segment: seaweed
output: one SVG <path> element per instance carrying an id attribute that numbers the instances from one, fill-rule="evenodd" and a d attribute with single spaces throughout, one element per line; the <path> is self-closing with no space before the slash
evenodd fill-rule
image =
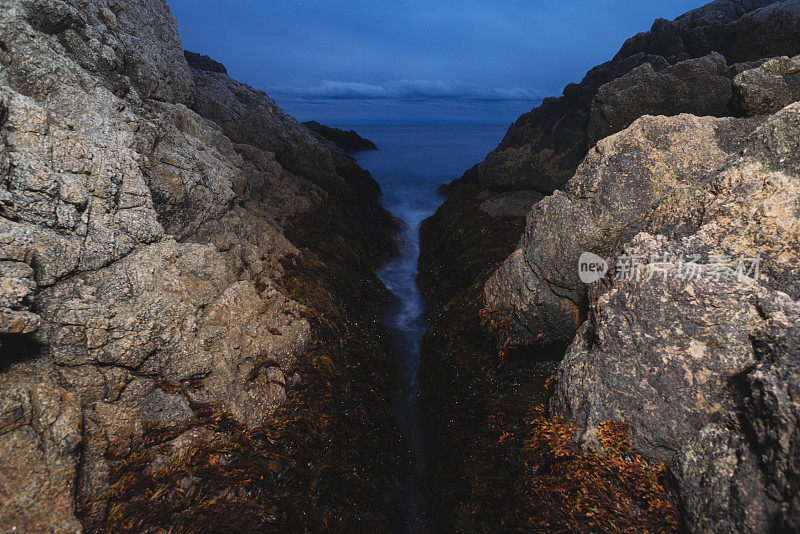
<path id="1" fill-rule="evenodd" d="M 598 442 L 595 449 L 583 446 L 575 440 L 577 424 L 555 417 L 548 417 L 544 408 L 540 407 L 532 411 L 526 422 L 528 428 L 521 454 L 521 459 L 524 467 L 517 487 L 518 505 L 509 510 L 505 521 L 519 531 L 532 532 L 649 532 L 656 533 L 677 532 L 680 528 L 680 514 L 664 489 L 667 471 L 663 464 L 652 464 L 634 451 L 626 424 L 606 421 L 598 426 Z"/>
<path id="2" fill-rule="evenodd" d="M 633 530 L 643 532 L 671 532 L 679 529 L 680 517 L 665 487 L 663 466 L 651 466 L 633 451 L 623 426 L 609 422 L 601 427 L 601 448 L 594 450 L 585 449 L 574 441 L 576 427 L 565 421 L 545 415 L 553 373 L 567 345 L 515 345 L 507 316 L 484 305 L 483 288 L 488 277 L 515 248 L 525 221 L 492 219 L 479 210 L 478 189 L 468 173 L 448 189 L 449 197 L 440 211 L 423 225 L 423 254 L 420 261 L 420 285 L 431 300 L 431 329 L 423 340 L 422 389 L 434 443 L 431 501 L 433 531 L 452 532 L 615 532 Z"/>

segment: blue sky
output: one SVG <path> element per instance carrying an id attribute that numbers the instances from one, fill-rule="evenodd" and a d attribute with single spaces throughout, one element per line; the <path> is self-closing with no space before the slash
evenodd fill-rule
<path id="1" fill-rule="evenodd" d="M 590 67 L 612 58 L 627 37 L 648 29 L 657 16 L 670 19 L 705 3 L 701 0 L 450 0 L 371 1 L 323 0 L 264 1 L 246 0 L 168 0 L 179 26 L 184 48 L 209 55 L 224 63 L 233 77 L 268 92 L 287 111 L 302 120 L 314 119 L 331 124 L 417 122 L 508 123 L 537 105 L 544 96 L 558 96 L 566 83 L 579 80 Z"/>

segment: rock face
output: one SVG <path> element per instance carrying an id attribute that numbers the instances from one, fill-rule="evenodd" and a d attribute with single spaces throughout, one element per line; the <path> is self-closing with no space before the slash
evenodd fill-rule
<path id="1" fill-rule="evenodd" d="M 122 459 L 149 449 L 154 428 L 179 429 L 198 419 L 197 407 L 210 406 L 250 429 L 266 425 L 286 402 L 290 385 L 304 379 L 294 371 L 297 358 L 319 339 L 306 307 L 286 287 L 286 268 L 303 274 L 307 262 L 325 253 L 299 237 L 303 219 L 326 217 L 328 233 L 319 237 L 360 252 L 350 265 L 352 275 L 369 282 L 360 297 L 381 298 L 371 270 L 388 254 L 393 220 L 379 205 L 379 186 L 347 156 L 286 115 L 265 94 L 228 78 L 220 68 L 192 70 L 184 57 L 175 23 L 164 0 L 110 1 L 0 0 L 0 333 L 2 356 L 0 375 L 0 531 L 71 532 L 111 529 L 108 501 Z M 177 433 L 151 450 L 152 465 L 171 461 L 205 439 L 229 439 L 223 431 L 208 434 L 195 428 Z M 352 311 L 343 304 L 337 310 L 345 320 Z M 192 479 L 187 479 L 182 490 L 193 493 Z M 382 391 L 369 393 L 379 405 Z M 371 369 L 368 351 L 362 363 Z"/>
<path id="2" fill-rule="evenodd" d="M 735 93 L 734 105 L 746 115 L 752 115 L 773 112 L 795 101 L 800 93 L 800 56 L 793 58 L 783 57 L 770 60 L 759 67 L 743 71 L 736 76 L 734 85 Z"/>
<path id="3" fill-rule="evenodd" d="M 362 138 L 358 133 L 353 130 L 346 131 L 326 126 L 314 121 L 302 123 L 308 128 L 323 138 L 331 142 L 343 150 L 348 153 L 363 151 L 377 150 L 377 146 L 372 141 Z"/>
<path id="4" fill-rule="evenodd" d="M 649 114 L 673 114 L 698 111 L 698 98 L 719 100 L 704 110 L 704 114 L 726 114 L 723 99 L 730 86 L 717 77 L 728 76 L 716 55 L 706 63 L 693 62 L 659 73 L 664 69 L 691 58 L 700 58 L 713 53 L 721 54 L 730 65 L 763 58 L 800 53 L 800 2 L 788 2 L 719 0 L 670 22 L 662 19 L 655 22 L 651 31 L 629 39 L 614 59 L 590 71 L 580 84 L 567 85 L 562 98 L 546 100 L 541 107 L 519 118 L 500 145 L 480 167 L 479 178 L 481 185 L 491 188 L 533 189 L 548 194 L 561 187 L 569 180 L 585 154 L 597 140 L 628 126 L 630 122 L 611 116 L 611 121 L 601 127 L 597 124 L 606 103 L 602 97 L 625 90 L 631 98 L 626 103 Z M 587 135 L 594 97 L 599 100 L 594 111 L 595 118 Z M 637 68 L 641 69 L 624 80 L 617 80 Z M 615 84 L 605 91 L 600 91 L 609 81 Z M 689 91 L 704 93 L 691 95 Z"/>
<path id="5" fill-rule="evenodd" d="M 674 479 L 687 524 L 691 531 L 797 529 L 796 425 L 799 401 L 792 323 L 800 293 L 794 272 L 798 258 L 798 120 L 797 56 L 800 51 L 800 2 L 720 0 L 671 21 L 657 20 L 651 30 L 627 41 L 617 56 L 513 124 L 497 150 L 447 188 L 448 200 L 423 226 L 419 282 L 431 301 L 431 329 L 424 344 L 423 369 L 436 379 L 423 383 L 441 445 L 501 439 L 492 433 L 507 403 L 516 402 L 519 388 L 539 388 L 537 378 L 524 378 L 523 368 L 534 374 L 548 354 L 569 347 L 557 374 L 550 414 L 575 420 L 581 428 L 578 437 L 588 447 L 597 447 L 599 425 L 611 420 L 628 423 L 634 445 L 653 461 L 665 463 Z M 441 513 L 458 518 L 465 507 L 480 507 L 502 489 L 456 481 L 438 488 Z M 686 261 L 669 267 L 667 280 L 648 275 L 668 268 L 650 254 L 689 258 L 697 255 L 712 266 L 690 267 L 719 277 L 678 280 L 674 275 L 686 272 Z M 503 465 L 525 445 L 510 445 L 501 454 L 476 459 L 473 449 L 446 461 L 470 473 L 491 461 Z M 579 279 L 579 257 L 589 251 L 607 260 L 611 270 L 604 280 L 588 286 Z M 481 414 L 469 427 L 435 415 L 441 406 L 452 404 L 462 411 Z M 741 276 L 740 258 L 761 258 L 758 276 Z M 525 197 L 532 206 L 523 222 L 515 202 Z M 483 329 L 467 339 L 457 327 L 461 323 Z M 619 272 L 644 274 L 638 278 L 615 280 Z M 632 254 L 641 265 L 621 262 Z"/>
<path id="6" fill-rule="evenodd" d="M 602 86 L 598 91 L 591 106 L 587 136 L 588 146 L 594 146 L 600 140 L 627 127 L 640 117 L 646 115 L 676 115 L 682 113 L 692 113 L 698 115 L 726 116 L 732 114 L 730 107 L 733 85 L 729 69 L 723 56 L 715 52 L 702 58 L 686 60 L 656 72 L 650 63 L 644 63 L 623 76 Z"/>
<path id="7" fill-rule="evenodd" d="M 785 294 L 765 288 L 752 279 L 738 275 L 733 266 L 715 267 L 713 275 L 687 280 L 680 271 L 680 264 L 658 265 L 645 262 L 629 273 L 630 279 L 609 281 L 591 289 L 591 318 L 582 326 L 557 373 L 557 388 L 550 404 L 555 413 L 581 422 L 580 438 L 590 446 L 596 446 L 598 424 L 611 420 L 628 422 L 634 445 L 651 459 L 667 464 L 674 476 L 683 502 L 687 524 L 691 531 L 795 531 L 800 519 L 796 460 L 800 437 L 797 431 L 800 402 L 796 324 L 800 305 Z M 642 233 L 625 248 L 625 254 L 647 256 L 690 252 L 663 237 Z"/>
<path id="8" fill-rule="evenodd" d="M 560 366 L 551 407 L 555 415 L 578 421 L 583 426 L 578 438 L 596 447 L 599 424 L 620 420 L 630 425 L 633 444 L 650 459 L 665 463 L 675 478 L 691 532 L 795 530 L 800 520 L 797 495 L 800 490 L 795 464 L 800 435 L 796 430 L 800 404 L 796 328 L 800 291 L 795 274 L 800 251 L 800 102 L 769 115 L 750 118 L 672 117 L 642 117 L 626 130 L 598 142 L 565 188 L 535 205 L 519 247 L 485 285 L 485 301 L 490 308 L 504 310 L 512 326 L 504 332 L 512 343 L 544 343 L 575 338 Z M 784 100 L 800 101 L 782 76 L 791 77 L 795 60 L 783 57 L 737 75 L 736 88 L 743 108 L 767 109 Z M 609 277 L 588 287 L 579 280 L 578 261 L 584 251 L 607 258 L 612 268 Z M 582 320 L 588 302 L 588 321 Z"/>
<path id="9" fill-rule="evenodd" d="M 512 198 L 527 198 L 531 205 L 565 186 L 594 145 L 602 139 L 626 128 L 642 115 L 676 115 L 683 113 L 720 116 L 746 116 L 774 111 L 790 103 L 796 86 L 792 61 L 755 71 L 769 57 L 800 54 L 800 4 L 797 0 L 777 2 L 719 0 L 684 15 L 673 21 L 657 20 L 651 30 L 628 40 L 614 59 L 590 70 L 580 83 L 566 86 L 563 97 L 546 99 L 542 105 L 515 121 L 496 150 L 448 188 L 448 199 L 436 215 L 423 223 L 420 266 L 421 284 L 431 294 L 449 286 L 440 300 L 447 303 L 473 285 L 486 281 L 474 278 L 484 265 L 499 263 L 507 256 L 486 254 L 490 249 L 499 253 L 515 246 L 523 223 L 519 203 L 498 209 Z M 554 315 L 558 320 L 572 313 L 572 305 Z M 567 322 L 567 338 L 574 332 L 576 319 Z M 528 196 L 508 197 L 510 191 L 524 191 Z M 776 95 L 773 102 L 759 102 L 766 95 Z M 481 203 L 489 208 L 489 213 L 478 210 Z M 766 79 L 750 80 L 761 72 Z"/>
<path id="10" fill-rule="evenodd" d="M 767 149 L 786 154 L 784 147 L 756 148 L 787 142 L 777 131 L 793 129 L 788 107 L 781 115 L 783 123 L 776 125 L 777 118 L 772 118 L 754 134 L 749 134 L 765 118 L 735 119 L 703 119 L 688 115 L 673 118 L 645 117 L 626 130 L 599 142 L 586 158 L 566 187 L 538 204 L 529 215 L 528 224 L 518 249 L 487 283 L 485 294 L 487 306 L 508 311 L 521 342 L 532 337 L 545 341 L 572 338 L 583 319 L 585 285 L 580 281 L 577 266 L 581 253 L 590 252 L 608 258 L 639 231 L 668 235 L 680 235 L 708 222 L 714 213 L 704 190 L 716 175 L 744 165 L 735 158 L 743 150 L 748 154 L 760 154 Z M 755 231 L 756 224 L 738 227 L 731 221 L 737 215 L 726 212 L 725 229 L 735 236 L 747 231 L 755 234 L 748 245 L 743 245 L 744 237 L 719 236 L 721 244 L 733 243 L 726 252 L 762 253 L 788 264 L 786 245 Z M 789 57 L 772 61 L 736 76 L 738 92 L 748 102 L 800 100 L 800 92 L 789 94 L 786 84 L 775 82 L 779 93 L 773 98 L 766 87 L 757 90 L 749 80 L 762 79 L 774 70 L 776 64 L 793 64 Z M 738 192 L 728 200 L 730 213 L 754 201 L 766 206 L 770 201 L 767 194 L 757 197 Z M 797 288 L 784 264 L 781 273 L 772 274 L 773 279 L 786 280 L 781 289 L 797 296 Z M 770 160 L 757 163 L 764 168 L 785 168 L 791 160 Z M 793 234 L 791 223 L 785 230 Z M 775 261 L 768 268 L 778 268 Z"/>
<path id="11" fill-rule="evenodd" d="M 739 129 L 733 119 L 704 120 L 687 114 L 673 118 L 644 117 L 627 130 L 601 141 L 586 158 L 564 191 L 559 191 L 537 204 L 531 212 L 520 246 L 486 283 L 485 294 L 486 306 L 507 312 L 514 323 L 520 325 L 517 333 L 521 341 L 534 337 L 538 342 L 570 341 L 583 320 L 585 286 L 579 279 L 578 260 L 585 251 L 608 257 L 641 230 L 668 231 L 665 225 L 675 225 L 678 232 L 697 223 L 692 217 L 699 217 L 703 209 L 693 205 L 695 193 L 711 174 L 742 148 L 742 142 L 753 121 L 744 121 Z M 673 220 L 670 210 L 681 210 L 679 220 Z"/>

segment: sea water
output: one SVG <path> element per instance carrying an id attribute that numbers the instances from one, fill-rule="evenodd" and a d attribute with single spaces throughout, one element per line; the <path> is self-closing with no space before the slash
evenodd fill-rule
<path id="1" fill-rule="evenodd" d="M 396 528 L 401 532 L 426 532 L 428 528 L 428 512 L 426 498 L 430 460 L 430 448 L 422 411 L 418 375 L 421 341 L 428 327 L 425 317 L 425 299 L 416 285 L 420 223 L 435 212 L 444 199 L 437 191 L 438 187 L 459 177 L 498 145 L 508 125 L 336 125 L 346 129 L 353 129 L 376 144 L 380 150 L 354 154 L 358 164 L 369 171 L 382 188 L 384 207 L 405 223 L 398 237 L 400 255 L 380 269 L 378 276 L 395 297 L 395 302 L 384 314 L 384 321 L 392 331 L 401 389 L 394 406 L 399 427 L 413 458 L 410 471 L 402 489 L 403 510 L 398 511 L 402 524 Z"/>

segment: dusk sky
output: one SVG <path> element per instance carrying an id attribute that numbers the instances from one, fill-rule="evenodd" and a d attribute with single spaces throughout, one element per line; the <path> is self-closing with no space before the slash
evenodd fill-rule
<path id="1" fill-rule="evenodd" d="M 331 124 L 382 123 L 509 123 L 538 104 L 543 96 L 558 96 L 566 83 L 580 80 L 588 69 L 613 57 L 627 37 L 649 29 L 655 17 L 672 18 L 705 3 L 701 0 L 492 0 L 333 1 L 323 0 L 261 1 L 251 0 L 168 0 L 179 26 L 184 48 L 207 54 L 225 64 L 231 76 L 265 91 L 298 120 L 317 120 Z"/>

